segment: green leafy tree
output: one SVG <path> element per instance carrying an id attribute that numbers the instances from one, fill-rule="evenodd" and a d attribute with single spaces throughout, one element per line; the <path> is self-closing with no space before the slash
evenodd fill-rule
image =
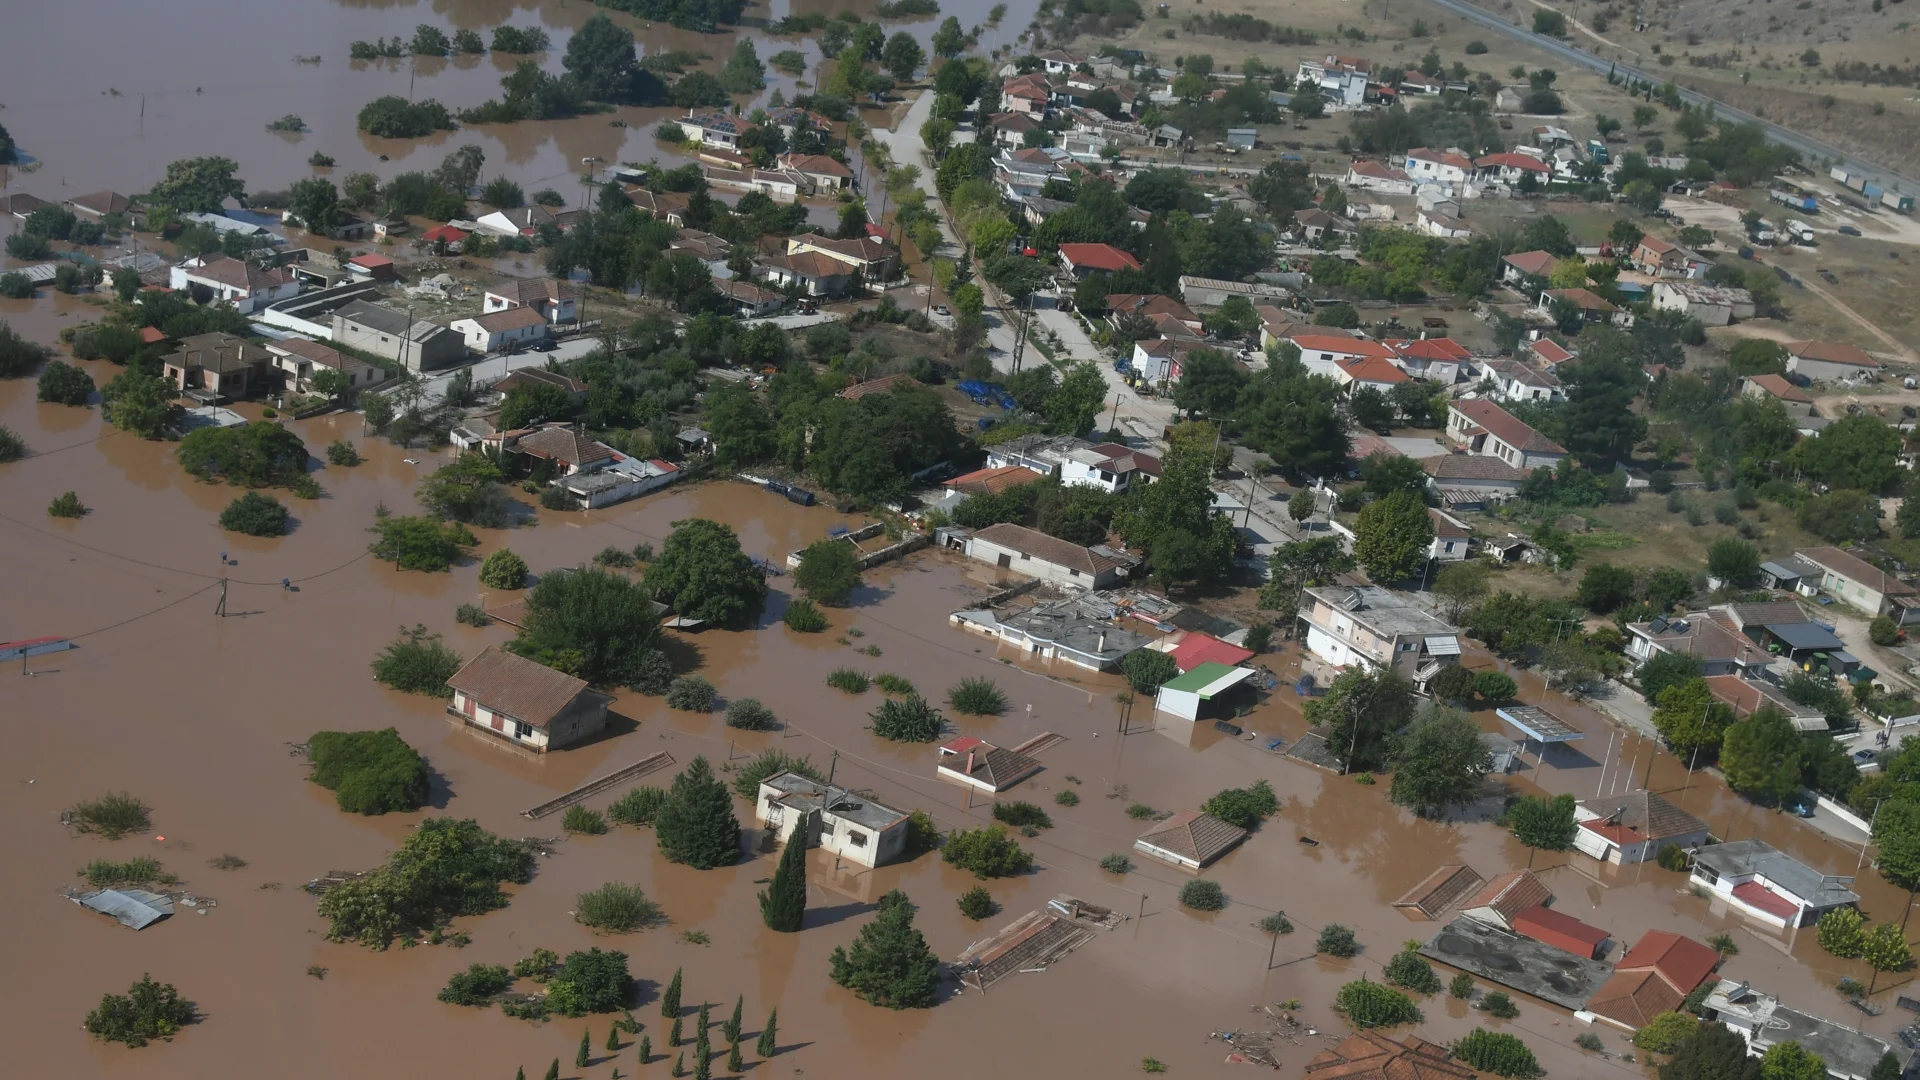
<path id="1" fill-rule="evenodd" d="M 526 599 L 527 611 L 517 636 L 506 646 L 510 651 L 599 685 L 620 685 L 657 693 L 667 688 L 657 684 L 665 661 L 659 649 L 661 632 L 657 606 L 647 597 L 646 590 L 623 574 L 595 567 L 582 567 L 567 572 L 544 574 Z"/>
<path id="2" fill-rule="evenodd" d="M 646 96 L 643 85 L 647 80 L 638 66 L 632 33 L 614 22 L 602 12 L 589 17 L 569 40 L 561 65 L 588 99 L 612 103 L 640 103 Z"/>
<path id="3" fill-rule="evenodd" d="M 1441 992 L 1442 984 L 1432 966 L 1413 949 L 1404 949 L 1390 960 L 1383 969 L 1384 977 L 1392 984 L 1418 993 L 1435 994 Z"/>
<path id="4" fill-rule="evenodd" d="M 1564 426 L 1564 444 L 1591 469 L 1602 472 L 1611 471 L 1616 463 L 1629 457 L 1632 449 L 1646 434 L 1646 420 L 1632 410 L 1633 402 L 1645 388 L 1645 375 L 1640 365 L 1629 357 L 1584 351 L 1580 359 L 1562 366 L 1561 373 L 1568 397 L 1559 414 Z"/>
<path id="5" fill-rule="evenodd" d="M 1598 614 L 1608 614 L 1632 599 L 1635 585 L 1635 576 L 1631 570 L 1604 563 L 1597 563 L 1587 569 L 1581 580 L 1577 594 L 1581 605 Z"/>
<path id="6" fill-rule="evenodd" d="M 858 557 L 853 545 L 842 539 L 827 539 L 813 543 L 802 551 L 800 563 L 793 575 L 794 584 L 808 595 L 815 602 L 829 606 L 845 606 L 860 581 Z"/>
<path id="7" fill-rule="evenodd" d="M 925 52 L 911 34 L 902 31 L 890 36 L 882 52 L 881 63 L 896 80 L 902 82 L 909 81 L 925 61 Z"/>
<path id="8" fill-rule="evenodd" d="M 236 486 L 255 487 L 291 484 L 305 478 L 308 453 L 304 443 L 296 433 L 275 423 L 262 421 L 231 427 L 203 427 L 190 432 L 180 443 L 176 456 L 183 468 L 203 481 L 223 480 Z"/>
<path id="9" fill-rule="evenodd" d="M 1267 780 L 1261 779 L 1244 788 L 1228 788 L 1216 793 L 1201 805 L 1201 811 L 1243 829 L 1253 830 L 1267 817 L 1278 811 L 1279 803 L 1276 795 Z"/>
<path id="10" fill-rule="evenodd" d="M 342 811 L 367 815 L 415 811 L 425 804 L 430 796 L 429 769 L 424 758 L 400 737 L 396 729 L 390 727 L 379 731 L 317 732 L 308 740 L 313 782 L 335 792 L 337 805 Z"/>
<path id="11" fill-rule="evenodd" d="M 1162 464 L 1162 479 L 1133 494 L 1112 523 L 1130 545 L 1146 549 L 1156 583 L 1211 582 L 1230 573 L 1239 538 L 1229 518 L 1213 510 L 1212 463 L 1217 433 L 1209 424 L 1188 424 L 1176 429 Z"/>
<path id="12" fill-rule="evenodd" d="M 1897 886 L 1913 892 L 1920 887 L 1920 802 L 1902 797 L 1887 799 L 1879 804 L 1874 814 L 1872 838 L 1878 849 L 1876 865 L 1883 877 Z M 1907 759 L 1903 756 L 1887 763 L 1888 771 L 1904 766 Z"/>
<path id="13" fill-rule="evenodd" d="M 479 576 L 481 584 L 494 589 L 512 590 L 524 587 L 529 568 L 525 560 L 508 548 L 500 548 L 489 554 L 482 564 Z"/>
<path id="14" fill-rule="evenodd" d="M 1448 664 L 1430 681 L 1429 688 L 1437 701 L 1468 702 L 1475 694 L 1475 673 L 1461 664 Z"/>
<path id="15" fill-rule="evenodd" d="M 1800 441 L 1789 456 L 1791 464 L 1800 469 L 1808 479 L 1824 482 L 1833 488 L 1862 491 L 1878 494 L 1892 490 L 1901 472 L 1898 460 L 1902 445 L 1900 434 L 1873 415 L 1857 415 L 1839 419 L 1822 430 L 1817 437 Z"/>
<path id="16" fill-rule="evenodd" d="M 525 844 L 493 836 L 473 821 L 442 817 L 423 820 L 382 867 L 324 893 L 319 903 L 319 914 L 330 921 L 329 941 L 357 941 L 372 948 L 384 949 L 397 937 L 410 937 L 455 916 L 479 915 L 508 904 L 499 887 L 502 882 L 526 884 L 532 877 L 535 856 Z"/>
<path id="17" fill-rule="evenodd" d="M 394 563 L 397 570 L 445 571 L 478 543 L 477 537 L 463 524 L 456 522 L 440 522 L 425 516 L 386 516 L 378 519 L 371 531 L 378 537 L 368 548 L 375 558 Z"/>
<path id="18" fill-rule="evenodd" d="M 1794 1039 L 1769 1046 L 1760 1059 L 1759 1080 L 1826 1080 L 1828 1075 L 1823 1058 L 1805 1048 Z"/>
<path id="19" fill-rule="evenodd" d="M 1831 955 L 1844 959 L 1859 958 L 1864 952 L 1866 939 L 1864 918 L 1857 909 L 1849 907 L 1833 909 L 1823 914 L 1816 925 L 1816 938 L 1820 947 Z"/>
<path id="20" fill-rule="evenodd" d="M 1032 857 L 998 825 L 980 827 L 964 832 L 950 832 L 941 850 L 943 862 L 972 872 L 981 879 L 1022 874 L 1032 866 Z"/>
<path id="21" fill-rule="evenodd" d="M 1355 526 L 1354 557 L 1376 582 L 1399 581 L 1412 575 L 1424 561 L 1434 535 L 1431 519 L 1424 501 L 1412 492 L 1400 491 L 1371 503 L 1360 512 Z"/>
<path id="22" fill-rule="evenodd" d="M 327 235 L 337 223 L 340 211 L 338 190 L 331 181 L 323 177 L 310 177 L 295 182 L 289 191 L 287 209 L 301 227 L 312 233 Z"/>
<path id="23" fill-rule="evenodd" d="M 727 788 L 714 777 L 705 756 L 696 756 L 693 762 L 673 779 L 666 804 L 661 809 L 654 825 L 661 854 L 670 861 L 705 870 L 736 864 L 740 856 L 739 826 Z"/>
<path id="24" fill-rule="evenodd" d="M 1338 575 L 1352 571 L 1357 564 L 1351 555 L 1345 552 L 1338 537 L 1323 537 L 1280 545 L 1269 559 L 1270 578 L 1260 589 L 1257 603 L 1260 609 L 1279 612 L 1282 620 L 1291 622 L 1298 610 L 1304 588 L 1332 585 Z M 1303 495 L 1295 495 L 1295 502 L 1307 506 L 1312 501 Z"/>
<path id="25" fill-rule="evenodd" d="M 1353 667 L 1337 676 L 1325 695 L 1309 700 L 1304 708 L 1310 724 L 1325 728 L 1328 748 L 1343 761 L 1346 771 L 1370 770 L 1383 767 L 1389 759 L 1395 735 L 1411 721 L 1414 711 L 1413 686 L 1395 671 Z"/>
<path id="26" fill-rule="evenodd" d="M 1661 693 L 1670 687 L 1689 683 L 1704 676 L 1704 668 L 1702 662 L 1692 655 L 1673 652 L 1661 652 L 1640 666 L 1635 675 L 1648 702 L 1657 704 Z"/>
<path id="27" fill-rule="evenodd" d="M 439 635 L 429 633 L 423 623 L 409 629 L 402 626 L 399 638 L 385 647 L 371 663 L 375 680 L 403 692 L 450 698 L 452 692 L 445 684 L 459 669 L 462 663 L 461 655 L 442 644 Z"/>
<path id="28" fill-rule="evenodd" d="M 1528 796 L 1520 798 L 1508 811 L 1508 822 L 1515 838 L 1528 847 L 1539 850 L 1564 851 L 1571 848 L 1576 834 L 1575 803 L 1573 796 L 1564 794 L 1557 796 Z"/>
<path id="29" fill-rule="evenodd" d="M 1422 1014 L 1406 994 L 1383 984 L 1361 979 L 1344 984 L 1336 994 L 1334 1008 L 1345 1016 L 1350 1024 L 1360 1028 L 1388 1027 L 1421 1022 Z"/>
<path id="30" fill-rule="evenodd" d="M 1503 1032 L 1490 1032 L 1480 1028 L 1476 1028 L 1466 1036 L 1456 1042 L 1453 1047 L 1455 1058 L 1478 1070 L 1504 1077 L 1530 1078 L 1542 1075 L 1542 1071 L 1532 1051 L 1516 1036 Z"/>
<path id="31" fill-rule="evenodd" d="M 1492 768 L 1491 754 L 1482 739 L 1478 724 L 1465 714 L 1453 709 L 1435 708 L 1414 722 L 1395 752 L 1389 799 L 1423 817 L 1436 817 L 1453 808 L 1470 805 L 1478 798 L 1483 781 Z"/>
<path id="32" fill-rule="evenodd" d="M 1703 678 L 1668 687 L 1660 693 L 1651 720 L 1665 743 L 1677 755 L 1690 755 L 1698 749 L 1718 750 L 1733 719 L 1731 709 L 1713 698 Z"/>
<path id="33" fill-rule="evenodd" d="M 892 890 L 878 900 L 876 918 L 863 927 L 849 947 L 836 947 L 830 957 L 830 976 L 835 983 L 850 990 L 869 1003 L 895 1009 L 931 1007 L 935 1002 L 941 964 L 914 923 L 915 907 L 900 890 Z"/>
<path id="34" fill-rule="evenodd" d="M 144 974 L 124 995 L 104 994 L 98 1006 L 86 1016 L 83 1026 L 88 1033 L 105 1041 L 125 1043 L 129 1047 L 143 1047 L 150 1039 L 169 1039 L 197 1016 L 194 1004 L 181 998 L 174 985 L 155 982 L 149 974 Z"/>
<path id="35" fill-rule="evenodd" d="M 1898 924 L 1889 922 L 1876 924 L 1865 934 L 1862 943 L 1862 958 L 1877 971 L 1897 971 L 1906 969 L 1912 962 L 1911 948 Z"/>
<path id="36" fill-rule="evenodd" d="M 737 45 L 735 52 L 728 60 L 719 77 L 721 84 L 729 93 L 742 94 L 757 92 L 765 87 L 765 66 L 759 59 L 751 39 L 742 36 Z"/>
<path id="37" fill-rule="evenodd" d="M 228 505 L 220 514 L 219 521 L 222 528 L 252 536 L 267 537 L 284 535 L 289 530 L 289 514 L 287 508 L 273 497 L 250 490 Z"/>
<path id="38" fill-rule="evenodd" d="M 95 390 L 94 380 L 83 370 L 58 359 L 48 361 L 42 369 L 37 384 L 37 397 L 39 401 L 74 406 L 86 406 Z"/>
<path id="39" fill-rule="evenodd" d="M 168 165 L 164 179 L 149 190 L 144 200 L 150 206 L 162 206 L 177 213 L 200 212 L 219 212 L 228 198 L 238 199 L 244 196 L 244 183 L 233 175 L 239 167 L 233 160 L 220 157 L 203 157 L 174 161 Z"/>
<path id="40" fill-rule="evenodd" d="M 1133 689 L 1140 693 L 1153 693 L 1163 684 L 1179 674 L 1178 664 L 1170 654 L 1156 650 L 1141 648 L 1129 653 L 1122 659 L 1121 668 Z"/>
<path id="41" fill-rule="evenodd" d="M 1080 435 L 1090 430 L 1105 400 L 1107 384 L 1097 367 L 1089 361 L 1069 367 L 1055 392 L 1047 399 L 1048 430 L 1057 434 Z"/>
<path id="42" fill-rule="evenodd" d="M 898 698 L 888 697 L 870 714 L 871 728 L 877 736 L 895 742 L 931 742 L 937 740 L 947 727 L 945 717 L 917 693 L 910 693 Z"/>
<path id="43" fill-rule="evenodd" d="M 1784 711 L 1772 705 L 1757 711 L 1745 721 L 1729 726 L 1724 733 L 1718 761 L 1729 786 L 1737 792 L 1765 802 L 1776 804 L 1801 791 L 1804 740 Z"/>
<path id="44" fill-rule="evenodd" d="M 798 932 L 803 926 L 807 898 L 806 868 L 807 829 L 797 826 L 790 835 L 774 875 L 767 889 L 758 894 L 764 922 L 769 929 L 784 933 Z"/>
<path id="45" fill-rule="evenodd" d="M 1736 586 L 1750 580 L 1759 572 L 1759 554 L 1753 545 L 1741 540 L 1729 537 L 1715 542 L 1708 553 L 1708 573 Z"/>
<path id="46" fill-rule="evenodd" d="M 1680 1046 L 1695 1035 L 1701 1024 L 1698 1018 L 1686 1012 L 1668 1011 L 1657 1015 L 1633 1035 L 1632 1042 L 1637 1048 L 1658 1053 L 1670 1054 L 1676 1052 Z"/>
<path id="47" fill-rule="evenodd" d="M 723 626 L 738 626 L 763 604 L 767 591 L 764 575 L 741 549 L 737 535 L 728 525 L 697 517 L 676 522 L 656 559 L 648 567 L 643 580 L 646 588 L 678 614 Z"/>

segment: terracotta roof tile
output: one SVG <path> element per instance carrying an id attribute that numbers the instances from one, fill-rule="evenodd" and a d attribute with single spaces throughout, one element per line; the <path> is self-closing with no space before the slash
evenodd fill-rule
<path id="1" fill-rule="evenodd" d="M 1565 448 L 1541 434 L 1493 402 L 1482 399 L 1454 401 L 1450 407 L 1503 441 L 1527 453 L 1554 454 L 1566 454 Z"/>
<path id="2" fill-rule="evenodd" d="M 1010 523 L 1000 523 L 975 532 L 974 538 L 1057 565 L 1077 570 L 1095 577 L 1118 566 L 1118 561 L 1094 553 L 1089 549 L 1029 528 Z"/>
<path id="3" fill-rule="evenodd" d="M 1499 875 L 1492 879 L 1473 897 L 1462 903 L 1462 909 L 1490 908 L 1504 919 L 1510 919 L 1522 911 L 1545 903 L 1551 899 L 1551 892 L 1543 882 L 1526 870 L 1516 870 Z"/>
<path id="4" fill-rule="evenodd" d="M 551 426 L 520 438 L 517 443 L 519 450 L 577 466 L 586 465 L 617 458 L 617 454 L 612 448 L 590 439 L 566 426 Z"/>
<path id="5" fill-rule="evenodd" d="M 1877 369 L 1882 366 L 1865 352 L 1856 346 L 1844 343 L 1823 341 L 1802 341 L 1790 343 L 1786 346 L 1788 353 L 1792 356 L 1811 360 Z"/>
<path id="6" fill-rule="evenodd" d="M 476 700 L 480 704 L 538 728 L 544 728 L 583 693 L 590 692 L 587 682 L 490 645 L 467 663 L 448 680 L 448 685 Z"/>
<path id="7" fill-rule="evenodd" d="M 1247 836 L 1247 831 L 1201 811 L 1188 809 L 1182 811 L 1144 831 L 1136 840 L 1204 865 L 1213 861 Z"/>

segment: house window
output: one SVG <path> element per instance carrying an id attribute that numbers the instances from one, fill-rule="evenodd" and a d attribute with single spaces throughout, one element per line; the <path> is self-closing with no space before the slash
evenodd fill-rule
<path id="1" fill-rule="evenodd" d="M 835 836 L 835 825 L 831 822 L 823 819 L 820 832 L 822 839 Z"/>
<path id="2" fill-rule="evenodd" d="M 852 845 L 856 847 L 862 847 L 866 846 L 868 838 L 866 834 L 858 831 L 850 830 L 849 835 L 849 839 Z"/>
<path id="3" fill-rule="evenodd" d="M 1031 559 L 1031 555 L 1025 552 L 1021 553 L 1021 558 L 1023 561 Z"/>
<path id="4" fill-rule="evenodd" d="M 1080 576 L 1080 572 L 1076 569 L 1070 569 L 1069 573 L 1071 577 L 1076 577 Z"/>

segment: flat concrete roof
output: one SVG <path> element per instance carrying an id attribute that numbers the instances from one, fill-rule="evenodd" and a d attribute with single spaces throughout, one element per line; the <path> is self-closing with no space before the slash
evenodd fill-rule
<path id="1" fill-rule="evenodd" d="M 1460 915 L 1418 950 L 1426 957 L 1528 995 L 1576 1011 L 1613 972 L 1613 965 L 1580 957 L 1544 943 Z"/>

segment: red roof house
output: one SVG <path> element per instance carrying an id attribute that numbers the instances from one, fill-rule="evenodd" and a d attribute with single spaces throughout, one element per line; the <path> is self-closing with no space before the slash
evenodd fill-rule
<path id="1" fill-rule="evenodd" d="M 1544 906 L 1538 906 L 1521 911 L 1511 919 L 1511 928 L 1517 933 L 1587 959 L 1596 959 L 1608 940 L 1608 934 L 1604 931 Z"/>
<path id="2" fill-rule="evenodd" d="M 1092 271 L 1114 272 L 1125 269 L 1139 270 L 1142 266 L 1133 256 L 1110 245 L 1102 243 L 1069 243 L 1060 245 L 1059 252 L 1062 265 L 1074 278 L 1079 278 Z"/>
<path id="3" fill-rule="evenodd" d="M 1620 959 L 1613 975 L 1588 1000 L 1585 1012 L 1627 1030 L 1638 1030 L 1662 1012 L 1677 1010 L 1689 994 L 1709 978 L 1722 958 L 1714 949 L 1679 935 L 1657 930 L 1648 932 Z"/>
<path id="4" fill-rule="evenodd" d="M 1171 653 L 1180 671 L 1187 672 L 1201 664 L 1211 662 L 1218 663 L 1231 667 L 1240 665 L 1253 657 L 1253 651 L 1231 644 L 1211 635 L 1197 631 L 1188 631 Z"/>

